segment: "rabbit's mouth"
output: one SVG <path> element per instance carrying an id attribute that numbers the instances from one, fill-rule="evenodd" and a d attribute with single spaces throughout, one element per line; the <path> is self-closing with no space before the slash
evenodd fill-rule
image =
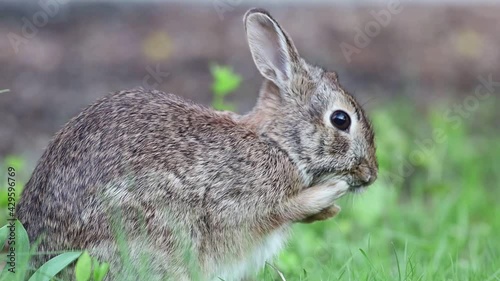
<path id="1" fill-rule="evenodd" d="M 323 174 L 316 178 L 311 185 L 320 185 L 325 184 L 334 186 L 341 182 L 345 182 L 348 187 L 342 195 L 350 192 L 353 193 L 360 193 L 366 190 L 368 186 L 374 182 L 377 177 L 377 171 L 369 168 L 365 165 L 360 165 L 351 170 L 337 171 Z"/>
<path id="2" fill-rule="evenodd" d="M 361 185 L 353 185 L 349 184 L 349 188 L 348 191 L 354 193 L 360 193 L 364 192 L 367 188 L 367 186 Z"/>
<path id="3" fill-rule="evenodd" d="M 344 180 L 346 181 L 349 186 L 349 191 L 352 192 L 359 193 L 365 191 L 368 186 L 372 184 L 376 177 L 368 176 L 366 176 L 360 177 L 358 173 L 352 173 L 347 176 Z"/>
<path id="4" fill-rule="evenodd" d="M 349 192 L 356 193 L 360 193 L 366 190 L 369 185 L 373 182 L 373 180 L 364 178 L 360 179 L 356 174 L 349 173 L 337 174 L 331 174 L 322 176 L 322 177 L 315 180 L 313 185 L 323 184 L 332 185 L 332 186 L 336 185 L 340 182 L 345 182 L 348 187 L 344 194 Z"/>

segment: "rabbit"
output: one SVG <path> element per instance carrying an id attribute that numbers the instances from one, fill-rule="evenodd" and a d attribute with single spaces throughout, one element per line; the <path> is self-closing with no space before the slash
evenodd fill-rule
<path id="1" fill-rule="evenodd" d="M 25 187 L 17 211 L 17 216 L 27 229 L 31 241 L 39 240 L 38 252 L 87 249 L 92 256 L 111 264 L 107 280 L 242 280 L 253 276 L 282 249 L 291 235 L 290 230 L 293 223 L 326 220 L 341 211 L 334 201 L 347 193 L 362 190 L 374 182 L 378 172 L 373 128 L 359 103 L 340 86 L 337 74 L 309 64 L 300 57 L 290 37 L 267 11 L 253 8 L 245 14 L 244 19 L 247 41 L 255 64 L 264 79 L 257 103 L 252 111 L 244 115 L 216 111 L 165 92 L 140 88 L 108 94 L 69 121 L 52 139 Z"/>

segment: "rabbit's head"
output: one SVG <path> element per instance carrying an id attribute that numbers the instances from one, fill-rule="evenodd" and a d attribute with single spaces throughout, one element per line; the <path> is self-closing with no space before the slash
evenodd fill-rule
<path id="1" fill-rule="evenodd" d="M 291 39 L 275 20 L 265 10 L 253 9 L 246 14 L 244 19 L 248 43 L 255 63 L 259 71 L 267 80 L 264 84 L 258 103 L 253 112 L 249 114 L 251 122 L 258 125 L 261 134 L 268 137 L 287 152 L 292 161 L 299 167 L 306 185 L 335 183 L 340 180 L 346 181 L 352 190 L 371 184 L 377 177 L 378 166 L 375 154 L 374 134 L 370 122 L 358 102 L 340 86 L 337 75 L 306 63 L 299 55 Z"/>

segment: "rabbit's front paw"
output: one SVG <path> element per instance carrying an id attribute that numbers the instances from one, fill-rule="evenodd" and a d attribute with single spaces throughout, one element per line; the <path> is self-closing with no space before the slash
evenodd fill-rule
<path id="1" fill-rule="evenodd" d="M 322 210 L 318 213 L 310 216 L 299 222 L 304 223 L 312 223 L 318 221 L 322 221 L 335 217 L 341 210 L 341 208 L 337 205 L 335 204 L 330 207 L 326 208 Z"/>
<path id="2" fill-rule="evenodd" d="M 285 208 L 285 213 L 289 220 L 293 222 L 301 222 L 308 219 L 317 220 L 326 219 L 333 216 L 340 211 L 341 208 L 335 209 L 334 201 L 344 195 L 348 190 L 349 186 L 345 182 L 341 181 L 333 185 L 319 185 L 310 187 L 303 190 L 293 198 L 286 203 Z"/>

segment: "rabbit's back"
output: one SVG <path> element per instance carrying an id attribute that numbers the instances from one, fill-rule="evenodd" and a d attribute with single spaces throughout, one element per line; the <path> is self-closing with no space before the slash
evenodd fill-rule
<path id="1" fill-rule="evenodd" d="M 157 245 L 167 256 L 176 246 L 185 242 L 196 249 L 198 255 L 210 254 L 214 260 L 224 259 L 230 251 L 236 255 L 246 252 L 243 241 L 234 241 L 241 236 L 235 233 L 243 228 L 258 229 L 258 215 L 262 210 L 287 196 L 282 190 L 294 193 L 294 188 L 277 188 L 275 186 L 300 185 L 299 175 L 283 151 L 264 140 L 254 132 L 225 115 L 183 100 L 175 95 L 139 89 L 110 95 L 93 104 L 72 120 L 55 136 L 42 157 L 25 189 L 17 214 L 33 240 L 44 233 L 40 250 L 59 250 L 73 248 L 95 248 L 116 240 L 116 226 L 131 238 L 145 234 L 140 243 L 143 249 Z M 255 237 L 249 237 L 247 242 L 251 244 Z M 179 242 L 178 236 L 184 237 L 185 241 Z M 266 236 L 265 230 L 259 235 Z"/>

